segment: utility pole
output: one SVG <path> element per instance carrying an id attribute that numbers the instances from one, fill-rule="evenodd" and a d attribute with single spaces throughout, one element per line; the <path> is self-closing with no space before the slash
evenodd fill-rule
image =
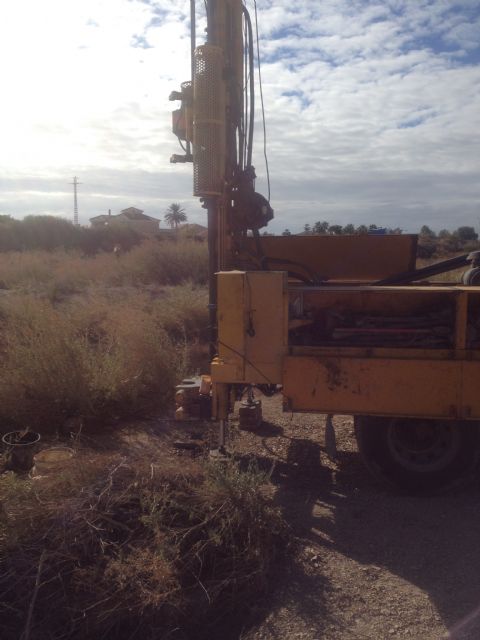
<path id="1" fill-rule="evenodd" d="M 74 226 L 78 226 L 79 225 L 78 216 L 78 211 L 77 190 L 77 186 L 82 183 L 78 182 L 78 178 L 75 176 L 73 180 L 72 184 L 74 188 L 74 207 L 73 222 Z"/>

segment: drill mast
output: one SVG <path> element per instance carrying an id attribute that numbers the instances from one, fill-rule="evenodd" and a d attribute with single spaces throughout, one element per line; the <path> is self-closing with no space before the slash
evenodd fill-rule
<path id="1" fill-rule="evenodd" d="M 252 161 L 254 122 L 254 74 L 253 31 L 249 12 L 240 0 L 210 0 L 206 1 L 207 33 L 206 43 L 196 47 L 195 36 L 195 1 L 191 0 L 192 50 L 192 82 L 183 82 L 181 91 L 171 93 L 170 100 L 181 100 L 181 107 L 173 113 L 173 129 L 179 140 L 187 142 L 186 156 L 172 155 L 171 162 L 193 162 L 193 194 L 199 198 L 208 213 L 209 297 L 212 355 L 215 350 L 215 337 L 217 294 L 215 273 L 234 267 L 234 257 L 241 249 L 248 233 L 258 236 L 258 229 L 266 225 L 274 214 L 267 200 L 255 192 L 254 183 L 256 176 Z M 188 153 L 191 145 L 193 153 Z"/>

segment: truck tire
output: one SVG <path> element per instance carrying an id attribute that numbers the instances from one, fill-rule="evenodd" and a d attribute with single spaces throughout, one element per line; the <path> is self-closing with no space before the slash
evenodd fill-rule
<path id="1" fill-rule="evenodd" d="M 458 421 L 399 418 L 382 418 L 370 416 L 355 416 L 355 432 L 359 450 L 365 464 L 372 474 L 378 479 L 408 493 L 436 493 L 452 487 L 472 477 L 478 460 L 479 424 L 471 421 Z"/>

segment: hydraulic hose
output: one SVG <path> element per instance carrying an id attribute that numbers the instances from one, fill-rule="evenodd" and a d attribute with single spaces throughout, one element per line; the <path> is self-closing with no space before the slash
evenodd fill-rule
<path id="1" fill-rule="evenodd" d="M 251 20 L 249 13 L 244 5 L 242 8 L 247 28 L 248 42 L 249 75 L 250 95 L 249 120 L 249 124 L 247 148 L 247 157 L 246 166 L 249 167 L 252 163 L 253 140 L 254 128 L 255 94 L 254 79 L 254 60 L 253 37 L 253 32 Z"/>
<path id="2" fill-rule="evenodd" d="M 372 283 L 378 286 L 398 285 L 407 284 L 420 279 L 448 272 L 470 264 L 468 257 L 471 254 L 465 254 L 452 258 L 418 269 L 394 275 L 374 283 Z"/>

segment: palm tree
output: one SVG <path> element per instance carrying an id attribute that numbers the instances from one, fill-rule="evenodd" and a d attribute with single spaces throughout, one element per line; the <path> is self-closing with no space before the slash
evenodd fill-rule
<path id="1" fill-rule="evenodd" d="M 171 228 L 177 230 L 180 223 L 183 223 L 187 221 L 187 216 L 184 209 L 177 203 L 172 203 L 167 209 L 164 218 L 167 224 L 169 224 Z"/>

